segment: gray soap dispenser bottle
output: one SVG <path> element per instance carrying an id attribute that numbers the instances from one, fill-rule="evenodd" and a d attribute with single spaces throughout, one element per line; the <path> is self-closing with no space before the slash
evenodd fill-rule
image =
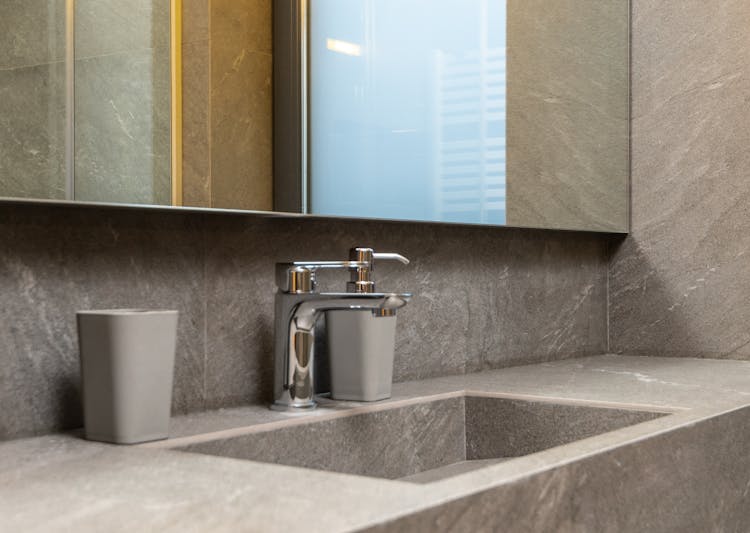
<path id="1" fill-rule="evenodd" d="M 338 310 L 326 312 L 326 325 L 331 375 L 331 398 L 339 400 L 374 401 L 390 398 L 393 378 L 393 367 L 397 318 L 395 310 Z M 408 259 L 396 253 L 376 253 L 370 248 L 352 248 L 348 259 L 371 265 L 352 270 L 352 278 L 347 284 L 347 292 L 364 293 L 375 293 L 375 285 L 372 276 L 375 260 L 395 260 L 405 264 L 409 263 Z"/>

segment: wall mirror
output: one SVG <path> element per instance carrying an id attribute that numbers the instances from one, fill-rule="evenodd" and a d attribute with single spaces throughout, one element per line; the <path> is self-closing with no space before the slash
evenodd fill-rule
<path id="1" fill-rule="evenodd" d="M 581 0 L 189 0 L 11 0 L 0 4 L 0 198 L 304 213 L 318 215 L 615 232 L 627 232 L 629 208 L 629 1 Z"/>

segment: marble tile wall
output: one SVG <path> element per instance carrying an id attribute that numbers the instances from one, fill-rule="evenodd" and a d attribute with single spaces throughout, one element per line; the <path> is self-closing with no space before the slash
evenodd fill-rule
<path id="1" fill-rule="evenodd" d="M 628 229 L 629 85 L 628 69 L 629 61 L 629 3 L 625 1 L 602 2 L 597 0 L 509 0 L 507 10 L 507 224 L 521 227 L 580 228 L 624 232 Z"/>
<path id="2" fill-rule="evenodd" d="M 80 200 L 167 204 L 171 202 L 170 169 L 170 117 L 169 0 L 134 0 L 126 3 L 113 0 L 78 0 L 75 7 L 75 152 L 76 198 Z M 0 196 L 60 199 L 65 198 L 65 153 L 66 135 L 65 2 L 42 0 L 11 0 L 0 5 Z"/>
<path id="3" fill-rule="evenodd" d="M 173 408 L 174 413 L 270 401 L 272 387 L 273 263 L 303 258 L 337 259 L 352 245 L 369 244 L 381 250 L 399 251 L 414 261 L 408 266 L 382 264 L 376 274 L 381 289 L 414 291 L 416 297 L 399 315 L 394 379 L 401 381 L 600 353 L 606 350 L 607 237 L 599 234 L 362 221 L 311 220 L 106 209 L 3 205 L 0 209 L 0 278 L 0 402 L 0 438 L 11 438 L 76 427 L 81 424 L 77 346 L 74 313 L 79 308 L 124 307 L 178 308 L 181 312 Z M 344 277 L 332 275 L 321 280 L 324 288 L 343 288 Z"/>
<path id="4" fill-rule="evenodd" d="M 563 462 L 556 468 L 532 474 L 520 483 L 505 483 L 490 489 L 473 488 L 472 494 L 445 504 L 439 505 L 363 530 L 367 532 L 406 533 L 500 531 L 519 533 L 554 532 L 628 532 L 661 531 L 697 532 L 712 531 L 745 531 L 750 520 L 750 493 L 747 489 L 747 474 L 750 464 L 745 445 L 750 437 L 750 410 L 746 407 L 697 423 L 687 424 L 673 431 L 666 432 L 641 441 L 638 446 L 613 447 L 602 453 L 585 456 L 575 461 Z M 529 502 L 535 502 L 534 513 L 529 513 Z"/>
<path id="5" fill-rule="evenodd" d="M 750 4 L 745 0 L 664 2 L 656 0 L 633 0 L 632 89 L 632 233 L 617 250 L 610 267 L 610 340 L 612 351 L 630 354 L 750 359 L 750 144 Z"/>
<path id="6" fill-rule="evenodd" d="M 165 0 L 76 0 L 75 42 L 75 175 L 77 200 L 170 205 L 171 201 L 170 66 L 170 0 Z"/>
<path id="7" fill-rule="evenodd" d="M 177 449 L 189 452 L 308 468 L 358 475 L 396 479 L 466 460 L 466 439 L 464 419 L 464 398 L 454 398 L 400 407 L 361 415 L 281 428 L 275 431 L 253 433 L 230 438 L 191 444 Z M 350 454 L 342 454 L 341 450 L 357 450 Z M 300 441 L 305 443 L 304 449 L 299 446 Z"/>
<path id="8" fill-rule="evenodd" d="M 35 198 L 64 198 L 65 192 L 65 50 L 65 16 L 64 3 L 41 0 L 7 0 L 0 3 L 0 196 Z"/>

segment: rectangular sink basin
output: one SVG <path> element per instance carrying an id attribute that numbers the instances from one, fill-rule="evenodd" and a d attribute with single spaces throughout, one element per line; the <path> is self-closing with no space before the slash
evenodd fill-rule
<path id="1" fill-rule="evenodd" d="M 338 416 L 322 420 L 311 417 L 293 421 L 291 425 L 271 429 L 251 428 L 244 434 L 175 447 L 176 450 L 351 474 L 421 483 L 428 483 L 503 461 L 523 456 L 664 416 L 668 413 L 467 395 L 452 397 L 353 414 L 344 412 Z"/>

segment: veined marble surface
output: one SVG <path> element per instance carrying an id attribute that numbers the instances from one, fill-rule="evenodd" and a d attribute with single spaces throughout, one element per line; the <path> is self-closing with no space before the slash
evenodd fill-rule
<path id="1" fill-rule="evenodd" d="M 81 309 L 124 307 L 179 309 L 180 315 L 172 413 L 176 414 L 271 401 L 273 385 L 274 263 L 300 259 L 336 259 L 345 257 L 350 246 L 365 244 L 379 250 L 398 251 L 413 261 L 408 267 L 384 263 L 376 268 L 379 289 L 410 291 L 416 296 L 398 316 L 393 380 L 401 382 L 602 353 L 607 346 L 607 237 L 599 234 L 561 233 L 520 229 L 351 220 L 282 218 L 95 208 L 2 205 L 0 217 L 0 292 L 4 297 L 0 317 L 0 439 L 25 437 L 81 427 L 79 363 L 74 311 Z M 330 271 L 320 275 L 320 290 L 343 290 L 346 275 Z"/>
<path id="2" fill-rule="evenodd" d="M 175 418 L 169 441 L 127 447 L 86 442 L 72 435 L 56 435 L 12 441 L 0 445 L 0 530 L 17 531 L 133 531 L 283 531 L 304 523 L 306 531 L 348 531 L 369 528 L 388 531 L 487 531 L 505 527 L 508 531 L 575 531 L 714 530 L 739 531 L 750 519 L 750 456 L 746 449 L 750 433 L 750 366 L 748 362 L 606 355 L 395 385 L 393 399 L 364 407 L 346 403 L 301 416 L 273 412 L 261 407 L 240 408 Z M 440 394 L 460 395 L 465 393 L 670 412 L 674 414 L 425 485 L 347 475 L 173 451 L 168 447 L 232 432 L 253 431 L 253 424 L 299 424 L 317 417 L 346 416 L 346 411 L 382 409 Z"/>
<path id="3" fill-rule="evenodd" d="M 567 0 L 508 0 L 507 9 L 507 223 L 514 226 L 557 228 L 584 228 L 625 233 L 628 229 L 629 107 L 629 1 Z"/>
<path id="4" fill-rule="evenodd" d="M 666 2 L 658 0 L 633 0 L 632 105 L 632 232 L 616 252 L 609 266 L 610 350 L 631 355 L 663 355 L 750 360 L 750 160 L 750 34 L 750 3 L 744 0 Z"/>

